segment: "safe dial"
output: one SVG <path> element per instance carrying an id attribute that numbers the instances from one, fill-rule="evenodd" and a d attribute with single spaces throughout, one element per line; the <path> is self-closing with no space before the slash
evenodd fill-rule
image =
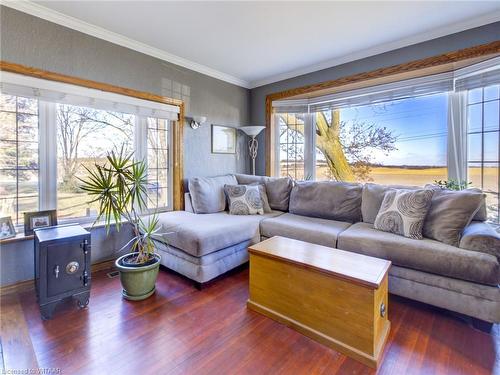
<path id="1" fill-rule="evenodd" d="M 74 274 L 79 268 L 79 263 L 75 261 L 71 261 L 73 262 L 68 263 L 66 267 L 66 273 L 72 275 L 70 274 Z"/>

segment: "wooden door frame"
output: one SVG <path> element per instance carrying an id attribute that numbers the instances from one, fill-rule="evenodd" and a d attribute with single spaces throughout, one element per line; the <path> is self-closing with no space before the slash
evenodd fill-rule
<path id="1" fill-rule="evenodd" d="M 500 41 L 496 41 L 489 43 L 467 48 L 430 57 L 387 67 L 381 68 L 367 72 L 359 73 L 323 82 L 285 90 L 266 95 L 265 106 L 266 117 L 265 121 L 266 127 L 265 132 L 266 140 L 265 155 L 266 159 L 265 161 L 266 175 L 270 176 L 274 175 L 275 155 L 274 125 L 272 119 L 272 102 L 299 95 L 308 94 L 321 90 L 328 89 L 358 82 L 400 74 L 457 62 L 464 60 L 497 53 L 500 53 Z"/>
<path id="2" fill-rule="evenodd" d="M 183 137 L 184 125 L 185 105 L 182 100 L 171 98 L 150 93 L 94 81 L 48 71 L 19 64 L 4 61 L 0 61 L 0 71 L 15 73 L 42 79 L 60 82 L 122 95 L 179 107 L 179 117 L 178 121 L 173 121 L 173 140 L 172 144 L 173 150 L 173 206 L 174 210 L 184 210 L 183 155 Z"/>

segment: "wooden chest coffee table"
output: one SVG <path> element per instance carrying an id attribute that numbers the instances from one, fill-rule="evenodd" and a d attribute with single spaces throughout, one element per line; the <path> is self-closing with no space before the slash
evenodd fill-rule
<path id="1" fill-rule="evenodd" d="M 390 329 L 390 323 L 388 319 L 388 279 L 387 275 L 391 262 L 380 259 L 282 237 L 273 237 L 250 247 L 250 267 L 248 308 L 256 311 L 287 325 L 319 342 L 372 367 L 377 367 Z"/>

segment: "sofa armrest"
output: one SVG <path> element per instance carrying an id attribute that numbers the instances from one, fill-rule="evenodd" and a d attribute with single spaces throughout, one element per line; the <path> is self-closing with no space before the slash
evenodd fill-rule
<path id="1" fill-rule="evenodd" d="M 191 194 L 188 192 L 184 194 L 184 207 L 185 205 L 184 211 L 185 211 L 189 212 L 194 213 L 194 210 L 192 205 Z"/>
<path id="2" fill-rule="evenodd" d="M 473 221 L 463 231 L 459 247 L 466 249 L 490 254 L 496 256 L 500 261 L 500 235 L 488 224 L 484 222 Z"/>

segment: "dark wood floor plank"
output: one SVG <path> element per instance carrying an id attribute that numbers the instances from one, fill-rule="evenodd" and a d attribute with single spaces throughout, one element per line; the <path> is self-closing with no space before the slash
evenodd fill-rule
<path id="1" fill-rule="evenodd" d="M 38 368 L 38 364 L 35 352 L 33 348 L 28 326 L 24 317 L 24 313 L 20 304 L 18 295 L 14 294 L 0 296 L 0 338 L 2 349 L 1 355 L 4 369 L 8 371 L 16 370 L 21 371 Z"/>
<path id="2" fill-rule="evenodd" d="M 375 374 L 373 370 L 288 328 L 246 308 L 248 293 L 248 270 L 241 270 L 210 284 L 201 291 L 197 291 L 187 279 L 162 268 L 159 274 L 156 294 L 145 301 L 131 302 L 121 299 L 119 278 L 107 278 L 106 272 L 99 272 L 94 276 L 89 308 L 79 311 L 73 303 L 62 304 L 51 321 L 41 321 L 33 291 L 22 292 L 18 297 L 19 306 L 40 367 L 56 367 L 69 374 L 99 374 L 106 373 L 139 374 Z M 392 326 L 379 374 L 500 374 L 500 331 L 496 324 L 491 335 L 472 329 L 467 322 L 441 310 L 396 296 L 390 296 L 390 318 Z"/>

